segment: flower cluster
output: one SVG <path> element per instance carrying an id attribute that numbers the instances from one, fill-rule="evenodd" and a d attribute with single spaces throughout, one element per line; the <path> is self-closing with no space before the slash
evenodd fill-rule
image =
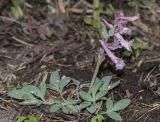
<path id="1" fill-rule="evenodd" d="M 131 51 L 132 51 L 131 47 L 133 43 L 133 40 L 129 41 L 125 40 L 122 35 L 126 34 L 130 35 L 132 32 L 132 30 L 130 28 L 126 27 L 127 22 L 132 21 L 134 21 L 138 19 L 139 18 L 139 14 L 135 16 L 131 17 L 125 17 L 123 13 L 120 12 L 115 14 L 115 21 L 114 25 L 110 24 L 107 20 L 103 19 L 102 20 L 104 24 L 107 28 L 111 29 L 115 28 L 115 31 L 113 35 L 112 36 L 114 37 L 114 41 L 112 43 L 108 43 L 107 40 L 109 39 L 105 40 L 106 39 L 100 40 L 100 42 L 106 53 L 109 57 L 115 64 L 117 70 L 119 70 L 123 69 L 125 65 L 124 61 L 120 58 L 116 57 L 112 51 L 110 50 L 114 50 L 119 48 L 123 48 L 123 46 L 126 50 Z"/>

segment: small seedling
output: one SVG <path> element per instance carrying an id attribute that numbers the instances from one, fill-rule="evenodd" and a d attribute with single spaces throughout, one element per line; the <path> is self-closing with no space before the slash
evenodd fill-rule
<path id="1" fill-rule="evenodd" d="M 23 16 L 23 12 L 20 6 L 20 1 L 18 0 L 10 0 L 12 1 L 11 12 L 11 16 L 16 19 L 17 19 L 17 20 L 22 18 Z"/>

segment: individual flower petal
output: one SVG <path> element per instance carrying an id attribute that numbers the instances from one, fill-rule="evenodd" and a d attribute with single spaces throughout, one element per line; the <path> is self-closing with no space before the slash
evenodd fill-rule
<path id="1" fill-rule="evenodd" d="M 119 48 L 123 48 L 122 47 L 119 41 L 115 40 L 111 43 L 107 43 L 107 47 L 111 50 L 115 50 Z"/>
<path id="2" fill-rule="evenodd" d="M 119 31 L 122 32 L 124 31 L 122 30 L 126 27 L 126 23 L 129 21 L 134 21 L 138 19 L 139 19 L 139 14 L 135 16 L 129 17 L 125 17 L 123 13 L 119 12 L 115 14 L 115 26 L 117 26 Z"/>
<path id="3" fill-rule="evenodd" d="M 124 27 L 120 32 L 120 34 L 124 34 L 131 35 L 132 31 L 130 28 Z"/>
<path id="4" fill-rule="evenodd" d="M 115 19 L 119 20 L 130 21 L 134 21 L 138 19 L 139 19 L 140 15 L 138 14 L 135 16 L 129 17 L 119 16 Z"/>
<path id="5" fill-rule="evenodd" d="M 116 33 L 115 35 L 116 39 L 120 42 L 120 44 L 124 47 L 129 51 L 132 51 L 131 47 L 132 45 L 132 43 L 125 40 L 124 39 L 119 33 Z"/>
<path id="6" fill-rule="evenodd" d="M 117 27 L 118 31 L 121 31 L 119 32 L 123 31 L 123 29 L 126 25 L 127 21 L 121 20 L 117 18 L 122 17 L 124 17 L 124 14 L 120 12 L 116 13 L 115 14 L 115 26 Z"/>
<path id="7" fill-rule="evenodd" d="M 114 53 L 110 51 L 107 46 L 103 40 L 100 40 L 100 42 L 105 51 L 108 56 L 112 61 L 113 62 L 115 63 L 117 71 L 118 70 L 120 70 L 124 68 L 125 64 L 123 60 L 117 57 L 113 54 Z"/>
<path id="8" fill-rule="evenodd" d="M 118 63 L 116 63 L 116 69 L 119 70 L 123 69 L 125 66 L 125 64 L 123 60 L 119 58 L 118 61 Z"/>
<path id="9" fill-rule="evenodd" d="M 108 22 L 108 21 L 104 19 L 102 19 L 102 20 L 107 27 L 111 29 L 112 27 L 113 29 L 113 25 L 109 23 Z"/>

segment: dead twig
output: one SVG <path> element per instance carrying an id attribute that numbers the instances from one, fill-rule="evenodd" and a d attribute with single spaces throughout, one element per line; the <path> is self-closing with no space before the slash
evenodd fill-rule
<path id="1" fill-rule="evenodd" d="M 142 59 L 139 61 L 135 63 L 134 64 L 127 67 L 125 68 L 128 69 L 132 69 L 138 67 L 139 67 L 143 64 L 149 63 L 160 62 L 160 56 L 156 56 L 158 57 L 151 57 L 147 59 Z"/>
<path id="2" fill-rule="evenodd" d="M 17 42 L 30 47 L 33 47 L 33 45 L 22 40 L 17 38 L 18 37 L 13 36 L 12 39 L 13 39 Z"/>
<path id="3" fill-rule="evenodd" d="M 79 14 L 84 12 L 84 10 L 82 9 L 73 8 L 69 9 L 69 11 L 75 13 Z M 89 9 L 85 11 L 87 14 L 93 13 L 93 10 L 91 9 Z"/>
<path id="4" fill-rule="evenodd" d="M 64 2 L 63 4 L 63 0 L 58 0 L 58 3 L 59 9 L 61 13 L 65 13 L 66 12 Z"/>
<path id="5" fill-rule="evenodd" d="M 20 22 L 12 18 L 3 16 L 0 16 L 0 20 L 6 22 L 6 21 L 18 24 L 24 27 L 25 26 L 29 26 L 27 24 L 23 23 Z"/>
<path id="6" fill-rule="evenodd" d="M 155 106 L 154 104 L 154 107 L 150 109 L 142 115 L 137 119 L 135 120 L 138 121 L 146 115 L 154 110 L 159 109 L 160 109 L 160 104 L 156 104 Z"/>

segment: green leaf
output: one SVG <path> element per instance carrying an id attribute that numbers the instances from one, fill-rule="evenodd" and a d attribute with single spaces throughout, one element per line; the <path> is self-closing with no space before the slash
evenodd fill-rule
<path id="1" fill-rule="evenodd" d="M 106 39 L 110 36 L 109 35 L 107 31 L 106 27 L 102 22 L 102 27 L 101 36 Z"/>
<path id="2" fill-rule="evenodd" d="M 50 110 L 49 108 L 50 112 L 55 112 L 59 110 L 59 108 L 60 110 L 62 106 L 61 101 L 56 100 L 55 102 L 54 100 L 54 102 L 50 108 Z"/>
<path id="3" fill-rule="evenodd" d="M 114 88 L 120 84 L 120 81 L 116 81 L 118 82 L 113 83 L 108 86 L 109 91 L 110 90 Z"/>
<path id="4" fill-rule="evenodd" d="M 70 105 L 75 105 L 81 102 L 79 101 L 81 100 L 68 99 L 69 100 L 64 100 L 62 104 L 63 106 Z"/>
<path id="5" fill-rule="evenodd" d="M 101 114 L 98 114 L 92 118 L 91 121 L 92 122 L 103 122 L 104 118 Z"/>
<path id="6" fill-rule="evenodd" d="M 124 109 L 130 104 L 130 100 L 128 99 L 124 99 L 122 100 L 121 100 L 115 103 L 112 109 L 110 110 L 113 111 L 118 111 Z"/>
<path id="7" fill-rule="evenodd" d="M 55 91 L 60 92 L 61 92 L 58 86 L 58 84 L 52 85 L 53 84 L 49 84 L 48 87 L 49 88 Z"/>
<path id="8" fill-rule="evenodd" d="M 108 92 L 107 90 L 100 90 L 96 95 L 96 101 L 99 100 L 105 96 Z"/>
<path id="9" fill-rule="evenodd" d="M 93 6 L 94 6 L 94 9 L 96 9 L 99 8 L 100 5 L 100 1 L 99 0 L 93 0 Z M 96 11 L 96 10 L 95 10 Z"/>
<path id="10" fill-rule="evenodd" d="M 38 99 L 33 96 L 34 95 L 40 98 L 41 98 L 40 91 L 38 88 L 32 85 L 24 85 L 26 86 L 22 86 L 24 87 L 20 89 L 14 89 L 8 92 L 7 95 L 13 98 L 23 100 L 25 101 L 21 102 L 22 105 L 32 105 L 36 104 L 38 105 L 42 104 L 42 101 Z"/>
<path id="11" fill-rule="evenodd" d="M 119 113 L 115 112 L 107 112 L 107 115 L 112 119 L 117 121 L 121 121 L 122 119 L 122 118 Z"/>
<path id="12" fill-rule="evenodd" d="M 80 81 L 77 80 L 73 78 L 70 80 L 72 80 L 74 85 L 79 86 L 80 85 Z"/>
<path id="13" fill-rule="evenodd" d="M 95 19 L 97 20 L 93 20 L 93 27 L 95 27 L 100 33 L 102 28 L 101 21 L 99 19 Z"/>
<path id="14" fill-rule="evenodd" d="M 21 97 L 25 100 L 19 104 L 23 105 L 35 105 L 36 104 L 38 106 L 42 104 L 43 102 L 40 100 L 34 97 L 32 94 L 28 93 L 29 94 L 25 94 L 25 95 Z"/>
<path id="15" fill-rule="evenodd" d="M 110 97 L 108 100 L 107 98 L 106 105 L 107 111 L 110 111 L 113 107 L 113 102 Z"/>
<path id="16" fill-rule="evenodd" d="M 97 122 L 96 118 L 94 116 L 91 120 L 91 122 Z"/>
<path id="17" fill-rule="evenodd" d="M 13 89 L 9 91 L 8 90 L 7 96 L 17 99 L 22 99 L 22 96 L 25 94 L 23 93 L 24 94 L 21 93 L 21 89 L 17 89 L 15 88 Z"/>
<path id="18" fill-rule="evenodd" d="M 109 90 L 107 85 L 103 84 L 100 88 L 99 90 L 102 91 L 107 91 L 108 93 L 108 89 Z"/>
<path id="19" fill-rule="evenodd" d="M 18 0 L 12 0 L 13 7 L 12 5 L 11 10 L 11 16 L 18 20 L 19 19 L 23 17 L 23 12 L 19 4 Z"/>
<path id="20" fill-rule="evenodd" d="M 91 85 L 92 89 L 91 87 L 92 91 L 92 96 L 95 96 L 97 92 L 102 84 L 102 83 L 97 77 L 94 83 L 92 87 Z"/>
<path id="21" fill-rule="evenodd" d="M 108 86 L 110 84 L 112 77 L 113 76 L 105 76 L 100 80 L 103 81 L 104 85 Z"/>
<path id="22" fill-rule="evenodd" d="M 79 94 L 82 99 L 86 101 L 93 101 L 93 100 L 92 96 L 88 93 L 83 91 L 80 91 Z"/>
<path id="23" fill-rule="evenodd" d="M 91 105 L 91 102 L 82 102 L 79 106 L 80 110 L 84 109 Z"/>
<path id="24" fill-rule="evenodd" d="M 97 108 L 95 104 L 90 105 L 92 106 L 87 107 L 87 110 L 92 114 L 96 112 Z"/>
<path id="25" fill-rule="evenodd" d="M 99 121 L 97 122 L 102 122 L 104 119 L 103 115 L 99 114 L 97 114 L 96 119 Z"/>
<path id="26" fill-rule="evenodd" d="M 93 25 L 93 18 L 91 17 L 86 17 L 88 16 L 84 17 L 84 22 L 89 25 Z"/>
<path id="27" fill-rule="evenodd" d="M 32 94 L 32 97 L 34 95 L 41 99 L 40 101 L 43 100 L 44 102 L 44 98 L 46 87 L 45 89 L 45 84 L 43 84 L 43 88 L 41 85 L 42 91 L 38 88 L 36 86 L 30 85 L 26 85 L 19 89 L 14 89 L 8 92 L 7 95 L 11 97 L 16 99 L 25 100 L 26 98 L 23 96 L 28 96 L 28 94 L 30 98 Z M 38 101 L 37 98 L 32 100 L 30 99 L 26 99 L 29 100 L 30 100 L 31 103 L 33 103 L 37 101 Z M 29 104 L 28 102 L 26 103 Z"/>
<path id="28" fill-rule="evenodd" d="M 50 77 L 50 81 L 49 88 L 58 92 L 61 92 L 59 88 L 60 75 L 59 74 L 56 70 L 55 72 L 52 72 Z"/>
<path id="29" fill-rule="evenodd" d="M 58 84 L 60 80 L 60 76 L 58 72 L 56 71 L 54 72 L 52 72 L 50 78 L 50 85 L 51 83 L 54 87 L 55 84 L 59 85 Z"/>
<path id="30" fill-rule="evenodd" d="M 66 103 L 70 104 L 75 105 L 79 103 L 81 101 L 79 100 L 70 99 L 66 101 L 68 102 Z"/>
<path id="31" fill-rule="evenodd" d="M 36 93 L 38 97 L 39 97 L 44 101 L 45 101 L 44 97 L 46 92 L 46 85 L 44 80 L 42 83 L 41 81 L 40 88 Z"/>
<path id="32" fill-rule="evenodd" d="M 34 116 L 30 115 L 32 116 L 17 116 L 16 118 L 16 122 L 40 122 L 40 117 L 38 116 Z"/>
<path id="33" fill-rule="evenodd" d="M 78 107 L 73 105 L 65 105 L 67 106 L 62 106 L 62 111 L 67 114 L 71 114 L 79 112 L 78 111 Z"/>
<path id="34" fill-rule="evenodd" d="M 40 90 L 36 87 L 32 85 L 25 85 L 27 86 L 23 86 L 23 88 L 19 89 L 15 89 L 15 88 L 7 93 L 7 95 L 13 98 L 18 99 L 23 99 L 23 96 L 30 93 L 31 94 L 33 94 L 39 97 L 39 94 Z"/>
<path id="35" fill-rule="evenodd" d="M 71 80 L 69 77 L 63 76 L 59 82 L 59 87 L 62 93 L 63 88 L 67 85 L 68 85 L 68 84 Z"/>
<path id="36" fill-rule="evenodd" d="M 24 120 L 28 117 L 23 116 L 19 116 L 17 117 L 16 118 L 16 122 L 24 122 Z"/>
<path id="37" fill-rule="evenodd" d="M 132 47 L 133 47 L 134 50 L 144 50 L 149 49 L 148 45 L 143 44 L 139 43 L 134 43 Z"/>

